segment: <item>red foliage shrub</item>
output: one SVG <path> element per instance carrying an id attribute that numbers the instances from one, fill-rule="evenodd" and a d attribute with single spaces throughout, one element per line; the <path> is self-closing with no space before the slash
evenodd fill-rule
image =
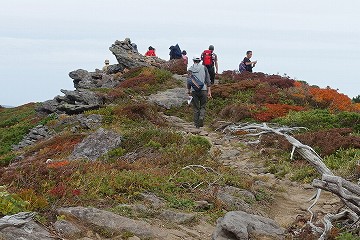
<path id="1" fill-rule="evenodd" d="M 154 106 L 144 103 L 135 103 L 133 104 L 129 104 L 124 107 L 121 107 L 114 110 L 114 113 L 118 116 L 125 116 L 130 119 L 135 120 L 147 120 L 153 123 L 158 125 L 162 125 L 165 124 L 165 120 L 161 117 L 160 116 L 157 110 Z"/>
<path id="2" fill-rule="evenodd" d="M 305 110 L 305 108 L 301 106 L 296 106 L 284 104 L 265 104 L 265 111 L 261 111 L 253 114 L 253 118 L 256 120 L 261 121 L 269 121 L 273 119 L 287 115 L 289 111 L 301 111 Z"/>
<path id="3" fill-rule="evenodd" d="M 271 86 L 268 84 L 261 84 L 256 88 L 255 93 L 252 99 L 252 102 L 255 103 L 259 104 L 260 103 L 264 103 L 273 104 L 278 103 L 280 98 L 279 89 L 273 86 Z"/>
<path id="4" fill-rule="evenodd" d="M 180 74 L 178 75 L 186 74 L 187 72 L 187 65 L 185 64 L 183 59 L 173 59 L 166 62 L 166 63 L 162 65 L 162 69 L 163 68 L 175 74 Z"/>
<path id="5" fill-rule="evenodd" d="M 238 73 L 240 72 L 232 71 L 224 71 L 220 76 L 219 74 L 220 82 L 221 83 L 235 83 L 240 81 L 249 80 L 259 80 L 259 81 L 268 83 L 269 85 L 277 87 L 282 89 L 289 88 L 294 86 L 295 80 L 293 80 L 287 77 L 283 77 L 279 75 L 269 75 L 259 72 L 252 73 L 248 72 Z"/>
<path id="6" fill-rule="evenodd" d="M 241 91 L 249 89 L 253 89 L 257 87 L 260 83 L 260 81 L 256 80 L 245 80 L 240 82 L 229 84 L 221 84 L 213 86 L 211 90 L 212 90 L 212 93 L 213 97 L 227 98 L 231 96 L 233 94 L 239 91 Z"/>
<path id="7" fill-rule="evenodd" d="M 132 88 L 136 89 L 136 87 L 140 87 L 145 85 L 146 84 L 150 84 L 155 83 L 155 77 L 153 76 L 137 76 L 139 77 L 130 78 L 124 81 L 119 84 L 119 87 L 126 88 Z"/>
<path id="8" fill-rule="evenodd" d="M 227 105 L 220 113 L 220 116 L 226 119 L 228 119 L 234 122 L 237 122 L 244 119 L 252 117 L 251 108 L 256 108 L 253 106 L 244 105 L 238 104 Z"/>
<path id="9" fill-rule="evenodd" d="M 60 168 L 69 164 L 70 162 L 68 160 L 64 160 L 62 161 L 52 162 L 47 165 L 47 167 L 51 169 L 51 168 L 55 169 L 53 168 Z"/>
<path id="10" fill-rule="evenodd" d="M 360 148 L 360 137 L 358 136 L 351 135 L 352 129 L 348 128 L 340 128 L 336 129 L 333 129 L 307 133 L 300 134 L 296 134 L 294 137 L 303 143 L 319 150 L 320 155 L 325 156 L 335 153 L 340 148 L 344 149 L 353 148 Z M 290 143 L 286 139 L 281 136 L 277 135 L 264 135 L 261 140 L 261 145 L 268 147 L 274 147 L 282 149 L 288 151 L 290 151 L 292 147 Z"/>

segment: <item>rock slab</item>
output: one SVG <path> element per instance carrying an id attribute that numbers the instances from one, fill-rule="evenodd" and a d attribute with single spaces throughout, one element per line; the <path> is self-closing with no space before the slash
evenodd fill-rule
<path id="1" fill-rule="evenodd" d="M 276 222 L 271 219 L 255 215 L 249 214 L 245 212 L 239 211 L 233 211 L 227 213 L 223 218 L 219 218 L 217 222 L 217 226 L 215 231 L 212 237 L 213 240 L 237 240 L 260 239 L 264 238 L 273 239 L 284 239 L 285 229 L 281 228 Z"/>
<path id="2" fill-rule="evenodd" d="M 151 225 L 143 221 L 130 219 L 107 211 L 89 207 L 90 208 L 82 207 L 70 207 L 68 208 L 61 208 L 57 210 L 58 214 L 76 218 L 82 222 L 98 227 L 102 227 L 115 232 L 130 232 L 139 237 L 146 239 L 150 238 L 155 237 L 155 234 L 151 228 Z"/>
<path id="3" fill-rule="evenodd" d="M 120 146 L 122 141 L 122 136 L 117 133 L 113 131 L 106 130 L 100 127 L 97 131 L 91 134 L 85 138 L 82 142 L 75 146 L 73 153 L 68 157 L 72 160 L 77 159 L 85 159 L 93 161 L 109 152 L 111 150 Z"/>

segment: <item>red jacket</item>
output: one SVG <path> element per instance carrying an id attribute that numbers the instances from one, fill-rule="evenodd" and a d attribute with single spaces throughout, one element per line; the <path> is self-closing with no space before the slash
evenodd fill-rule
<path id="1" fill-rule="evenodd" d="M 156 56 L 155 51 L 156 50 L 148 50 L 145 54 L 145 56 Z"/>

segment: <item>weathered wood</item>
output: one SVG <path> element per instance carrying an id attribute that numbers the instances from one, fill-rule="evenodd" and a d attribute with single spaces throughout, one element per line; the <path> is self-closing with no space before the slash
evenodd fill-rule
<path id="1" fill-rule="evenodd" d="M 274 133 L 285 137 L 289 143 L 293 144 L 293 149 L 291 153 L 291 160 L 295 151 L 301 155 L 306 160 L 322 175 L 322 180 L 316 179 L 313 181 L 312 185 L 318 189 L 317 193 L 314 198 L 314 201 L 307 210 L 311 213 L 311 218 L 309 224 L 315 232 L 323 231 L 319 239 L 320 240 L 325 240 L 330 232 L 332 227 L 332 222 L 333 222 L 345 217 L 355 222 L 359 221 L 360 213 L 360 186 L 333 174 L 331 170 L 323 163 L 322 159 L 310 146 L 302 144 L 303 143 L 286 133 L 290 133 L 301 128 L 275 127 L 268 127 L 265 123 L 261 125 L 253 123 L 251 124 L 229 125 L 223 131 L 230 130 L 230 132 L 237 131 L 247 131 L 249 132 L 248 136 L 257 136 L 269 133 Z M 321 193 L 321 189 L 336 194 L 344 203 L 349 209 L 338 214 L 328 214 L 323 218 L 324 226 L 322 230 L 314 224 L 312 223 L 313 217 L 312 207 L 316 204 Z"/>

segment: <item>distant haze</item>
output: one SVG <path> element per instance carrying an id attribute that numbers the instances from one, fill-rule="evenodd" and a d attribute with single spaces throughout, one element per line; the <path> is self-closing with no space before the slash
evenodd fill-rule
<path id="1" fill-rule="evenodd" d="M 273 74 L 279 73 L 322 87 L 330 86 L 352 97 L 360 95 L 360 82 L 358 70 L 360 66 L 360 2 L 355 0 L 335 1 L 328 0 L 304 1 L 286 0 L 255 0 L 251 1 L 233 0 L 222 1 L 186 0 L 181 1 L 161 0 L 146 1 L 134 0 L 92 0 L 60 1 L 38 0 L 12 0 L 2 2 L 0 12 L 0 104 L 16 106 L 30 102 L 46 101 L 60 94 L 60 89 L 73 89 L 73 82 L 68 76 L 68 72 L 80 68 L 92 71 L 103 66 L 104 59 L 109 59 L 111 64 L 116 63 L 116 59 L 107 48 L 116 40 L 122 40 L 127 37 L 137 44 L 140 52 L 144 53 L 149 45 L 154 46 L 159 57 L 168 59 L 169 46 L 179 43 L 181 48 L 187 50 L 189 57 L 197 56 L 212 43 L 215 47 L 215 51 L 218 55 L 220 71 L 237 69 L 247 50 L 253 50 L 253 60 L 258 60 L 257 71 Z"/>

